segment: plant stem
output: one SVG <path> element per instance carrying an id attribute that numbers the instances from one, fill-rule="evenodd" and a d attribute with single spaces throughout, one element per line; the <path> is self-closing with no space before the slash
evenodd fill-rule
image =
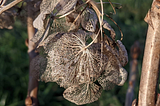
<path id="1" fill-rule="evenodd" d="M 27 13 L 28 11 L 27 23 L 28 39 L 29 40 L 28 43 L 28 49 L 29 59 L 30 61 L 35 57 L 37 56 L 37 53 L 35 53 L 35 45 L 31 40 L 35 34 L 35 27 L 34 29 L 33 24 L 34 18 L 33 20 L 34 13 L 32 9 L 33 7 L 34 2 L 33 4 L 30 0 L 27 4 Z M 37 97 L 38 89 L 38 80 L 32 76 L 31 75 L 31 71 L 34 71 L 30 69 L 29 70 L 29 79 L 28 88 L 28 92 L 27 97 L 30 97 L 32 101 L 32 104 L 25 104 L 27 105 L 31 105 L 38 106 L 38 101 Z"/>

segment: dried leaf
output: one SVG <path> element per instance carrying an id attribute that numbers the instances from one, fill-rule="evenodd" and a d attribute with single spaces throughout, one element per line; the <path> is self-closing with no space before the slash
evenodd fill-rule
<path id="1" fill-rule="evenodd" d="M 98 99 L 100 96 L 102 92 L 102 91 L 101 87 L 93 83 L 91 84 L 87 83 L 83 83 L 83 84 L 72 86 L 66 89 L 63 94 L 64 98 L 78 105 L 81 105 L 94 102 L 94 101 L 98 100 Z"/>

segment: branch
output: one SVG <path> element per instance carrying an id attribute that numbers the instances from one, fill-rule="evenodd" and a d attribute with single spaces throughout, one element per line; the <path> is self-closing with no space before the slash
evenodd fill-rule
<path id="1" fill-rule="evenodd" d="M 159 50 L 160 46 L 160 18 L 159 13 L 160 15 L 160 10 L 158 6 L 160 5 L 159 0 L 153 0 L 152 7 L 148 13 L 145 19 L 146 23 L 147 21 L 149 25 L 148 28 L 147 36 L 146 40 L 145 49 L 143 60 L 142 70 L 141 77 L 139 93 L 138 104 L 138 106 L 155 106 L 156 96 L 156 92 L 158 76 L 159 67 L 160 49 Z"/>
<path id="2" fill-rule="evenodd" d="M 0 14 L 14 6 L 20 2 L 24 0 L 16 0 L 12 2 L 5 6 L 2 6 L 2 8 L 0 8 Z"/>

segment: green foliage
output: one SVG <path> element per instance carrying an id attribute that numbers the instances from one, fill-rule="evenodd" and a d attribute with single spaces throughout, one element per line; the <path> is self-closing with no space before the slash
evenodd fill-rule
<path id="1" fill-rule="evenodd" d="M 26 28 L 21 22 L 17 21 L 14 25 L 12 30 L 0 29 L 0 106 L 23 106 L 27 94 L 28 82 L 28 71 L 29 61 L 27 52 L 27 48 L 24 42 L 27 37 Z M 116 0 L 112 0 L 112 2 L 117 2 L 122 4 L 122 8 L 117 10 L 117 15 L 111 15 L 112 17 L 118 24 L 121 28 L 124 35 L 123 42 L 127 49 L 129 54 L 131 45 L 137 40 L 139 41 L 142 49 L 143 50 L 144 46 L 145 38 L 147 31 L 147 24 L 143 20 L 147 12 L 151 5 L 151 0 L 146 1 L 144 0 L 137 1 L 129 0 L 122 0 L 118 1 Z M 38 98 L 41 106 L 76 106 L 76 105 L 66 100 L 62 96 L 64 89 L 59 87 L 56 83 L 48 83 L 40 82 L 39 87 Z M 124 106 L 125 100 L 126 91 L 128 87 L 127 81 L 123 87 L 116 87 L 109 91 L 103 91 L 101 96 L 99 100 L 93 103 L 84 105 L 85 106 Z M 117 36 L 118 35 L 117 39 L 120 39 L 120 33 L 118 29 L 114 23 L 110 21 L 108 21 L 116 31 Z M 106 14 L 111 14 L 107 11 L 114 11 L 109 4 L 104 4 Z M 139 63 L 138 67 L 139 75 L 140 77 L 140 72 L 141 68 L 143 51 L 139 58 Z M 138 76 L 137 85 L 135 91 L 135 99 L 137 96 L 138 92 L 139 80 Z M 125 67 L 128 72 L 129 70 L 129 64 Z M 110 20 L 106 17 L 105 18 L 106 20 Z M 116 6 L 120 6 L 115 4 L 114 4 Z"/>
<path id="2" fill-rule="evenodd" d="M 20 27 L 23 25 L 19 22 L 16 22 L 14 26 L 14 29 L 10 30 L 0 30 L 0 106 L 4 106 L 8 105 L 13 106 L 22 106 L 24 101 L 27 89 L 28 83 L 28 61 L 27 48 L 24 44 L 24 41 L 27 37 L 26 30 L 24 27 Z"/>

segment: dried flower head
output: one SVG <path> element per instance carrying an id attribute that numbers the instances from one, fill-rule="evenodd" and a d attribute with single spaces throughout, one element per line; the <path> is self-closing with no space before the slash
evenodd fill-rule
<path id="1" fill-rule="evenodd" d="M 88 0 L 84 3 L 80 0 L 59 0 L 51 1 L 43 0 L 40 8 L 41 12 L 40 14 L 34 22 L 34 24 L 38 31 L 36 35 L 32 40 L 35 42 L 39 42 L 38 49 L 41 55 L 32 60 L 33 67 L 31 64 L 33 72 L 32 76 L 39 79 L 40 81 L 51 82 L 55 82 L 66 89 L 63 94 L 64 98 L 78 105 L 90 103 L 96 101 L 100 96 L 102 92 L 102 89 L 107 90 L 112 88 L 116 85 L 123 85 L 126 80 L 127 76 L 127 72 L 123 67 L 128 61 L 128 57 L 127 52 L 123 44 L 120 40 L 115 41 L 116 36 L 115 32 L 112 28 L 107 21 L 103 20 L 103 6 L 101 12 L 93 0 Z M 104 34 L 103 29 L 107 29 L 111 33 L 110 38 Z M 86 3 L 88 3 L 92 8 L 87 7 Z M 43 4 L 47 10 L 43 9 Z M 98 22 L 99 20 L 100 27 L 98 27 Z M 47 14 L 51 16 L 47 18 Z M 102 5 L 102 0 L 100 0 Z M 66 8 L 69 6 L 71 8 Z M 59 17 L 56 15 L 61 15 Z M 47 19 L 50 20 L 46 22 Z"/>

